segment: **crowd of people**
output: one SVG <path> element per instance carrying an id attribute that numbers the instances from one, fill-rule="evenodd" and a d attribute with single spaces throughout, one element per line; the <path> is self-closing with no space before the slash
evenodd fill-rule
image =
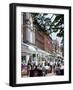
<path id="1" fill-rule="evenodd" d="M 43 59 L 38 61 L 39 60 L 37 60 L 35 55 L 33 55 L 33 60 L 30 55 L 29 59 L 27 63 L 22 63 L 21 68 L 21 73 L 22 77 L 25 76 L 31 77 L 40 76 L 47 76 L 52 73 L 55 75 L 64 75 L 64 62 L 61 58 L 57 58 L 53 61 L 54 60 L 50 61 L 52 60 L 46 60 L 45 58 L 41 58 Z"/>

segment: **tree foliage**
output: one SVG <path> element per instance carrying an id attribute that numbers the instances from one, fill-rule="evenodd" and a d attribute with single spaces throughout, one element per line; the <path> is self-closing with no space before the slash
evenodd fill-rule
<path id="1" fill-rule="evenodd" d="M 57 36 L 62 38 L 62 43 L 64 43 L 64 15 L 62 14 L 51 14 L 49 18 L 49 14 L 47 13 L 32 13 L 33 19 L 34 17 L 34 22 L 39 24 L 43 31 L 45 31 L 48 35 L 53 33 L 53 32 L 57 33 Z"/>

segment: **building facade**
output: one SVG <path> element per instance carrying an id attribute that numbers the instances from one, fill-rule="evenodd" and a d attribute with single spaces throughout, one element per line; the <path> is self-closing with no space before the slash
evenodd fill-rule
<path id="1" fill-rule="evenodd" d="M 57 40 L 52 40 L 52 52 L 54 53 L 58 53 L 59 51 L 59 44 Z"/>
<path id="2" fill-rule="evenodd" d="M 50 55 L 51 57 L 54 53 L 56 55 L 59 51 L 59 45 L 57 40 L 52 40 L 52 38 L 44 32 L 43 31 L 41 27 L 36 23 L 34 23 L 33 18 L 31 14 L 32 13 L 23 13 L 21 14 L 22 20 L 22 24 L 21 31 L 22 29 L 21 34 L 21 54 L 23 59 L 27 58 L 25 59 L 28 59 L 25 61 L 28 61 L 29 57 L 33 55 L 31 54 L 35 54 L 37 58 L 36 57 L 36 61 L 38 57 L 37 56 L 37 55 L 41 57 L 45 57 Z M 40 59 L 41 61 L 41 58 Z"/>
<path id="3" fill-rule="evenodd" d="M 30 44 L 36 46 L 36 47 L 41 49 L 49 53 L 52 53 L 52 41 L 51 37 L 47 35 L 43 32 L 41 28 L 39 28 L 37 24 L 33 24 L 33 19 L 31 14 L 29 13 L 22 13 L 23 20 L 22 23 L 22 41 L 25 43 Z"/>

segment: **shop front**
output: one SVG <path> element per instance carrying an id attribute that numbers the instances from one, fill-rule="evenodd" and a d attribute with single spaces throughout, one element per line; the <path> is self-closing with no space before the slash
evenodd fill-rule
<path id="1" fill-rule="evenodd" d="M 22 64 L 21 62 L 22 70 L 23 73 L 22 74 L 21 72 L 22 76 L 27 76 L 25 75 L 29 76 L 29 71 L 30 70 L 32 70 L 37 67 L 39 72 L 40 69 L 40 73 L 43 68 L 44 66 L 45 68 L 45 62 L 48 64 L 50 61 L 50 54 L 45 51 L 42 50 L 35 46 L 30 45 L 26 44 L 23 43 L 21 49 L 22 47 L 22 51 L 21 54 L 22 56 L 21 57 L 22 61 L 21 59 Z M 24 73 L 25 70 L 26 73 Z M 26 71 L 25 69 L 26 66 Z M 42 75 L 41 73 L 40 75 Z M 37 70 L 36 69 L 36 71 L 37 71 Z M 28 70 L 28 69 L 29 69 L 29 70 Z"/>

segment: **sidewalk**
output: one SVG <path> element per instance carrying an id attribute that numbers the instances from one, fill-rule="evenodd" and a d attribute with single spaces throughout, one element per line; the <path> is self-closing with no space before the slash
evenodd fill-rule
<path id="1" fill-rule="evenodd" d="M 50 73 L 45 76 L 55 76 L 57 74 L 53 73 Z"/>

